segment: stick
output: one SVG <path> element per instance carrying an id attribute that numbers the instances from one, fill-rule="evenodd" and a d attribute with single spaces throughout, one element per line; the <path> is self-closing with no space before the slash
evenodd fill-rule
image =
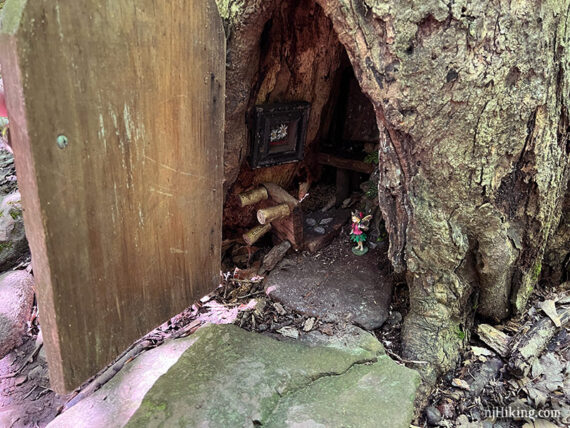
<path id="1" fill-rule="evenodd" d="M 287 239 L 278 245 L 274 246 L 264 258 L 259 274 L 262 275 L 266 272 L 271 271 L 283 258 L 287 252 L 291 248 L 291 244 Z"/>
<path id="2" fill-rule="evenodd" d="M 238 197 L 239 198 L 241 207 L 246 207 L 244 206 L 252 205 L 263 200 L 268 199 L 268 193 L 265 187 L 258 187 L 258 188 L 239 194 Z"/>
<path id="3" fill-rule="evenodd" d="M 509 336 L 493 327 L 487 324 L 482 324 L 478 326 L 477 332 L 481 340 L 500 355 L 500 356 L 505 357 L 509 354 L 509 344 L 511 340 Z"/>
<path id="4" fill-rule="evenodd" d="M 291 213 L 290 207 L 286 203 L 275 206 L 258 210 L 257 214 L 257 218 L 260 224 L 264 225 L 276 220 L 289 216 Z"/>
<path id="5" fill-rule="evenodd" d="M 299 201 L 285 190 L 276 184 L 272 183 L 263 183 L 262 185 L 266 188 L 269 195 L 271 199 L 279 204 L 283 204 L 284 203 L 288 205 L 291 210 L 299 204 Z"/>
<path id="6" fill-rule="evenodd" d="M 246 233 L 242 235 L 243 238 L 247 245 L 251 246 L 264 235 L 271 230 L 271 224 L 261 226 L 257 226 L 252 229 Z"/>
<path id="7" fill-rule="evenodd" d="M 127 352 L 117 361 L 97 377 L 88 385 L 64 405 L 62 412 L 67 410 L 72 407 L 80 401 L 97 390 L 111 379 L 115 375 L 120 371 L 127 362 L 134 358 L 143 351 L 154 346 L 151 341 L 145 340 L 136 345 Z"/>
<path id="8" fill-rule="evenodd" d="M 533 363 L 540 355 L 554 335 L 559 329 L 554 324 L 550 318 L 544 317 L 539 321 L 525 334 L 521 333 L 513 341 L 511 354 L 508 366 L 511 373 L 520 378 L 526 376 L 529 372 Z M 562 329 L 570 320 L 570 308 L 559 308 L 559 316 Z"/>

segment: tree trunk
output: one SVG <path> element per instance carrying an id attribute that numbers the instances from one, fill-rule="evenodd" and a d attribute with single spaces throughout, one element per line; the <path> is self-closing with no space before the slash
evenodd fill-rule
<path id="1" fill-rule="evenodd" d="M 422 373 L 429 382 L 455 365 L 475 313 L 497 321 L 522 308 L 539 275 L 546 244 L 558 226 L 569 177 L 568 106 L 569 79 L 566 46 L 569 1 L 545 1 L 523 0 L 515 2 L 483 1 L 477 2 L 337 0 L 317 0 L 346 51 L 361 87 L 374 106 L 380 134 L 379 169 L 379 199 L 390 240 L 390 258 L 397 272 L 406 272 L 410 293 L 410 311 L 404 323 L 404 357 L 413 360 L 429 360 L 432 364 Z M 229 45 L 226 156 L 226 189 L 235 180 L 248 145 L 243 116 L 257 91 L 250 89 L 265 79 L 259 66 L 260 38 L 267 23 L 276 18 L 296 1 L 219 0 L 219 6 L 230 30 Z M 322 46 L 336 47 L 330 39 L 317 32 L 305 34 L 305 43 L 317 37 Z M 304 78 L 313 79 L 326 69 L 334 69 L 335 61 L 323 62 Z M 321 12 L 309 0 L 304 7 L 322 22 Z M 570 241 L 567 233 L 558 239 L 567 255 Z M 290 81 L 304 77 L 290 68 Z"/>

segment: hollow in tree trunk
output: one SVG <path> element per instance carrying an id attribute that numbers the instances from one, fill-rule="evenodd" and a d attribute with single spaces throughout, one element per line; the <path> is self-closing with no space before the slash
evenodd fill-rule
<path id="1" fill-rule="evenodd" d="M 245 113 L 255 103 L 269 73 L 273 73 L 272 82 L 301 86 L 320 110 L 329 88 L 319 80 L 319 75 L 334 67 L 339 55 L 331 34 L 333 30 L 346 50 L 360 86 L 373 104 L 380 133 L 379 170 L 379 199 L 390 240 L 389 256 L 397 272 L 406 272 L 410 293 L 410 313 L 406 316 L 403 335 L 405 358 L 431 362 L 422 372 L 429 384 L 456 364 L 476 313 L 491 320 L 501 320 L 523 307 L 540 274 L 546 246 L 556 229 L 567 231 L 556 239 L 566 261 L 569 244 L 568 227 L 558 227 L 569 176 L 568 107 L 569 94 L 568 35 L 569 1 L 544 1 L 524 0 L 512 2 L 325 0 L 310 1 L 218 0 L 228 31 L 228 84 L 226 147 L 226 189 L 235 181 L 247 149 Z M 311 63 L 304 69 L 292 62 L 278 72 L 263 60 L 264 39 L 286 15 L 299 20 L 298 38 L 294 44 L 281 43 L 294 50 L 290 58 Z M 330 53 L 317 67 L 314 55 L 323 49 Z M 299 9 L 309 13 L 309 18 L 300 18 Z M 323 21 L 330 18 L 332 29 Z M 321 21 L 320 31 L 312 32 Z"/>

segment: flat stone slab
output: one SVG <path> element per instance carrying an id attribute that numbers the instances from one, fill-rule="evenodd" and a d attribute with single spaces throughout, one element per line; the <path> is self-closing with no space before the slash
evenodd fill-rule
<path id="1" fill-rule="evenodd" d="M 184 426 L 191 427 L 238 427 L 259 424 L 263 426 L 308 426 L 408 427 L 412 419 L 413 404 L 419 381 L 417 372 L 398 365 L 384 354 L 381 343 L 371 343 L 371 336 L 364 335 L 353 352 L 345 352 L 342 347 L 315 346 L 279 341 L 259 334 L 247 332 L 233 325 L 208 325 L 198 330 L 193 336 L 195 341 L 169 370 L 155 382 L 128 423 L 128 427 Z"/>
<path id="2" fill-rule="evenodd" d="M 326 376 L 318 379 L 307 387 L 286 396 L 278 404 L 265 425 L 269 427 L 308 427 L 317 428 L 340 427 L 373 427 L 408 428 L 413 418 L 414 410 L 412 404 L 415 398 L 418 380 L 405 374 L 406 368 L 396 365 L 388 356 L 381 356 L 376 363 L 369 365 L 356 365 L 340 376 Z"/>
<path id="3" fill-rule="evenodd" d="M 268 294 L 274 299 L 297 312 L 329 322 L 349 322 L 360 326 L 368 330 L 379 328 L 388 317 L 392 291 L 392 281 L 378 267 L 380 257 L 378 250 L 370 250 L 366 255 L 357 256 L 352 253 L 351 248 L 347 248 L 343 258 L 337 262 L 332 263 L 325 259 L 297 255 L 284 261 L 268 276 L 265 287 Z"/>
<path id="4" fill-rule="evenodd" d="M 141 354 L 131 362 L 125 365 L 123 369 L 100 389 L 91 395 L 84 399 L 56 418 L 48 426 L 49 428 L 90 427 L 97 428 L 101 427 L 110 428 L 123 427 L 138 408 L 146 393 L 160 376 L 164 374 L 195 341 L 198 338 L 193 335 L 186 338 L 169 341 L 156 348 Z"/>

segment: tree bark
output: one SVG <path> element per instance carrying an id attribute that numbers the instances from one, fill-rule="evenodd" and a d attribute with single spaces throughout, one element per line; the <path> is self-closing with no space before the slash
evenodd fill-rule
<path id="1" fill-rule="evenodd" d="M 475 313 L 497 321 L 522 308 L 540 273 L 547 242 L 558 226 L 569 177 L 568 104 L 568 22 L 570 2 L 522 0 L 515 2 L 488 1 L 472 2 L 458 1 L 370 0 L 317 0 L 346 50 L 362 90 L 373 104 L 380 133 L 379 172 L 379 201 L 390 239 L 389 256 L 397 272 L 407 272 L 411 308 L 404 324 L 404 357 L 411 360 L 426 360 L 432 363 L 423 373 L 425 381 L 434 382 L 437 376 L 455 367 L 465 337 L 460 333 L 469 329 Z M 232 32 L 229 41 L 232 67 L 244 70 L 246 62 L 255 59 L 262 30 L 275 10 L 289 3 L 282 0 L 268 1 L 218 0 Z M 243 112 L 234 107 L 239 103 L 243 106 L 254 78 L 234 80 L 231 70 L 228 74 L 228 129 L 242 122 Z M 226 142 L 226 161 L 230 163 L 246 146 L 246 140 Z M 226 164 L 228 185 L 238 174 Z M 567 255 L 569 238 L 567 234 L 558 239 Z"/>

